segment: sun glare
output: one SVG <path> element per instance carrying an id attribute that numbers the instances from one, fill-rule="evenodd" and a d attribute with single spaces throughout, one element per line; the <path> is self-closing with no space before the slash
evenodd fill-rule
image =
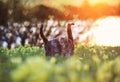
<path id="1" fill-rule="evenodd" d="M 94 5 L 98 3 L 106 3 L 110 5 L 116 5 L 120 4 L 120 0 L 88 0 L 90 4 Z"/>
<path id="2" fill-rule="evenodd" d="M 120 17 L 114 17 L 112 16 L 110 17 L 99 19 L 93 24 L 93 28 L 94 26 L 95 28 L 94 34 L 95 42 L 97 45 L 110 46 L 120 46 Z"/>

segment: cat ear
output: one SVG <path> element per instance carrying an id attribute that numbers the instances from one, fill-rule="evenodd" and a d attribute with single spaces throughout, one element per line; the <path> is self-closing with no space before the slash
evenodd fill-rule
<path id="1" fill-rule="evenodd" d="M 70 25 L 74 25 L 74 23 L 70 23 Z"/>
<path id="2" fill-rule="evenodd" d="M 71 29 L 71 25 L 74 25 L 74 23 L 68 23 L 67 28 L 67 34 L 69 39 L 73 41 L 73 38 Z"/>
<path id="3" fill-rule="evenodd" d="M 48 41 L 43 32 L 43 27 L 44 27 L 42 23 L 40 30 L 40 32 L 41 38 L 42 38 L 44 43 L 48 42 Z"/>
<path id="4" fill-rule="evenodd" d="M 74 25 L 74 23 L 73 22 L 70 22 L 66 25 L 72 26 L 70 25 Z"/>

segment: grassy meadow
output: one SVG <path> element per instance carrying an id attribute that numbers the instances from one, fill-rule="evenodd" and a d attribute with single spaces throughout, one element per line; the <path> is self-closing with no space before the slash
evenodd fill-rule
<path id="1" fill-rule="evenodd" d="M 85 46 L 79 45 L 75 47 L 74 55 L 69 57 L 59 56 L 57 55 L 53 57 L 46 57 L 44 54 L 44 49 L 41 47 L 31 47 L 27 45 L 25 47 L 19 46 L 18 48 L 12 49 L 0 48 L 0 82 L 120 82 L 120 55 L 119 57 L 120 51 L 120 47 L 115 47 L 95 46 Z"/>

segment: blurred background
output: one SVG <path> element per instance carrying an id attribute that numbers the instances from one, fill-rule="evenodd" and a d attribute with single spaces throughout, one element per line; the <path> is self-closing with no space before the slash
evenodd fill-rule
<path id="1" fill-rule="evenodd" d="M 5 47 L 12 48 L 16 47 L 17 45 L 21 44 L 24 46 L 25 44 L 29 44 L 32 46 L 40 46 L 42 43 L 41 39 L 39 36 L 39 30 L 41 23 L 44 23 L 45 25 L 44 34 L 50 39 L 55 38 L 59 36 L 64 36 L 66 32 L 66 30 L 65 28 L 67 23 L 72 22 L 76 23 L 75 24 L 72 29 L 75 42 L 75 43 L 88 44 L 94 43 L 92 37 L 93 39 L 93 35 L 96 35 L 91 28 L 97 26 L 98 28 L 101 24 L 99 26 L 100 21 L 103 21 L 104 21 L 104 18 L 108 17 L 107 23 L 101 23 L 105 26 L 101 26 L 106 28 L 106 26 L 105 24 L 109 24 L 113 22 L 114 20 L 115 26 L 117 23 L 117 27 L 120 27 L 118 23 L 120 23 L 120 0 L 0 0 L 0 45 Z M 111 42 L 115 42 L 111 39 L 115 39 L 113 38 L 108 39 L 113 41 Z M 99 20 L 96 25 L 96 23 L 94 22 L 98 20 Z M 102 33 L 104 34 L 105 32 L 108 33 L 106 30 Z M 110 22 L 108 21 L 110 16 Z M 114 43 L 110 44 L 108 45 L 113 45 Z M 100 35 L 94 37 L 101 37 L 99 36 Z M 100 44 L 103 44 L 99 42 L 97 42 Z M 120 43 L 117 43 L 118 46 Z M 119 34 L 117 32 L 117 34 L 115 36 Z M 105 37 L 109 36 L 111 35 L 108 35 Z M 98 38 L 97 39 L 96 41 L 98 41 Z M 109 33 L 111 34 L 113 32 Z M 112 19 L 111 17 L 112 15 Z M 117 21 L 116 19 L 117 17 Z"/>
<path id="2" fill-rule="evenodd" d="M 16 21 L 23 21 L 28 19 L 29 20 L 33 20 L 31 19 L 36 18 L 42 20 L 43 20 L 47 19 L 49 15 L 54 15 L 55 18 L 63 20 L 69 20 L 75 18 L 86 19 L 90 18 L 94 18 L 94 19 L 102 16 L 115 15 L 120 15 L 120 1 L 118 0 L 64 0 L 45 0 L 0 0 L 0 12 L 1 10 L 0 16 L 1 20 L 0 22 L 5 22 L 5 20 L 10 19 Z"/>
<path id="3" fill-rule="evenodd" d="M 0 82 L 120 82 L 120 56 L 119 58 L 120 52 L 120 0 L 0 0 Z M 43 42 L 40 36 L 40 30 L 41 24 L 44 24 L 44 28 L 43 30 L 45 35 L 49 40 L 55 38 L 63 37 L 67 37 L 66 25 L 71 22 L 75 23 L 72 27 L 72 32 L 74 40 L 75 48 L 74 52 L 74 56 L 70 57 L 59 56 L 51 57 L 45 57 L 43 46 L 42 47 Z"/>

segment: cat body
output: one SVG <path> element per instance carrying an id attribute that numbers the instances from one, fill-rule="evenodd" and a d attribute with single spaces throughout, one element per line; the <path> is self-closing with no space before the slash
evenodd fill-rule
<path id="1" fill-rule="evenodd" d="M 41 38 L 43 39 L 44 45 L 45 55 L 48 56 L 54 56 L 56 54 L 67 56 L 69 55 L 73 55 L 74 53 L 74 45 L 72 33 L 71 29 L 71 25 L 73 25 L 73 22 L 72 24 L 68 24 L 67 27 L 67 33 L 68 37 L 62 38 L 55 38 L 51 40 L 48 40 L 43 33 L 43 27 L 45 26 L 41 25 L 40 32 Z"/>

